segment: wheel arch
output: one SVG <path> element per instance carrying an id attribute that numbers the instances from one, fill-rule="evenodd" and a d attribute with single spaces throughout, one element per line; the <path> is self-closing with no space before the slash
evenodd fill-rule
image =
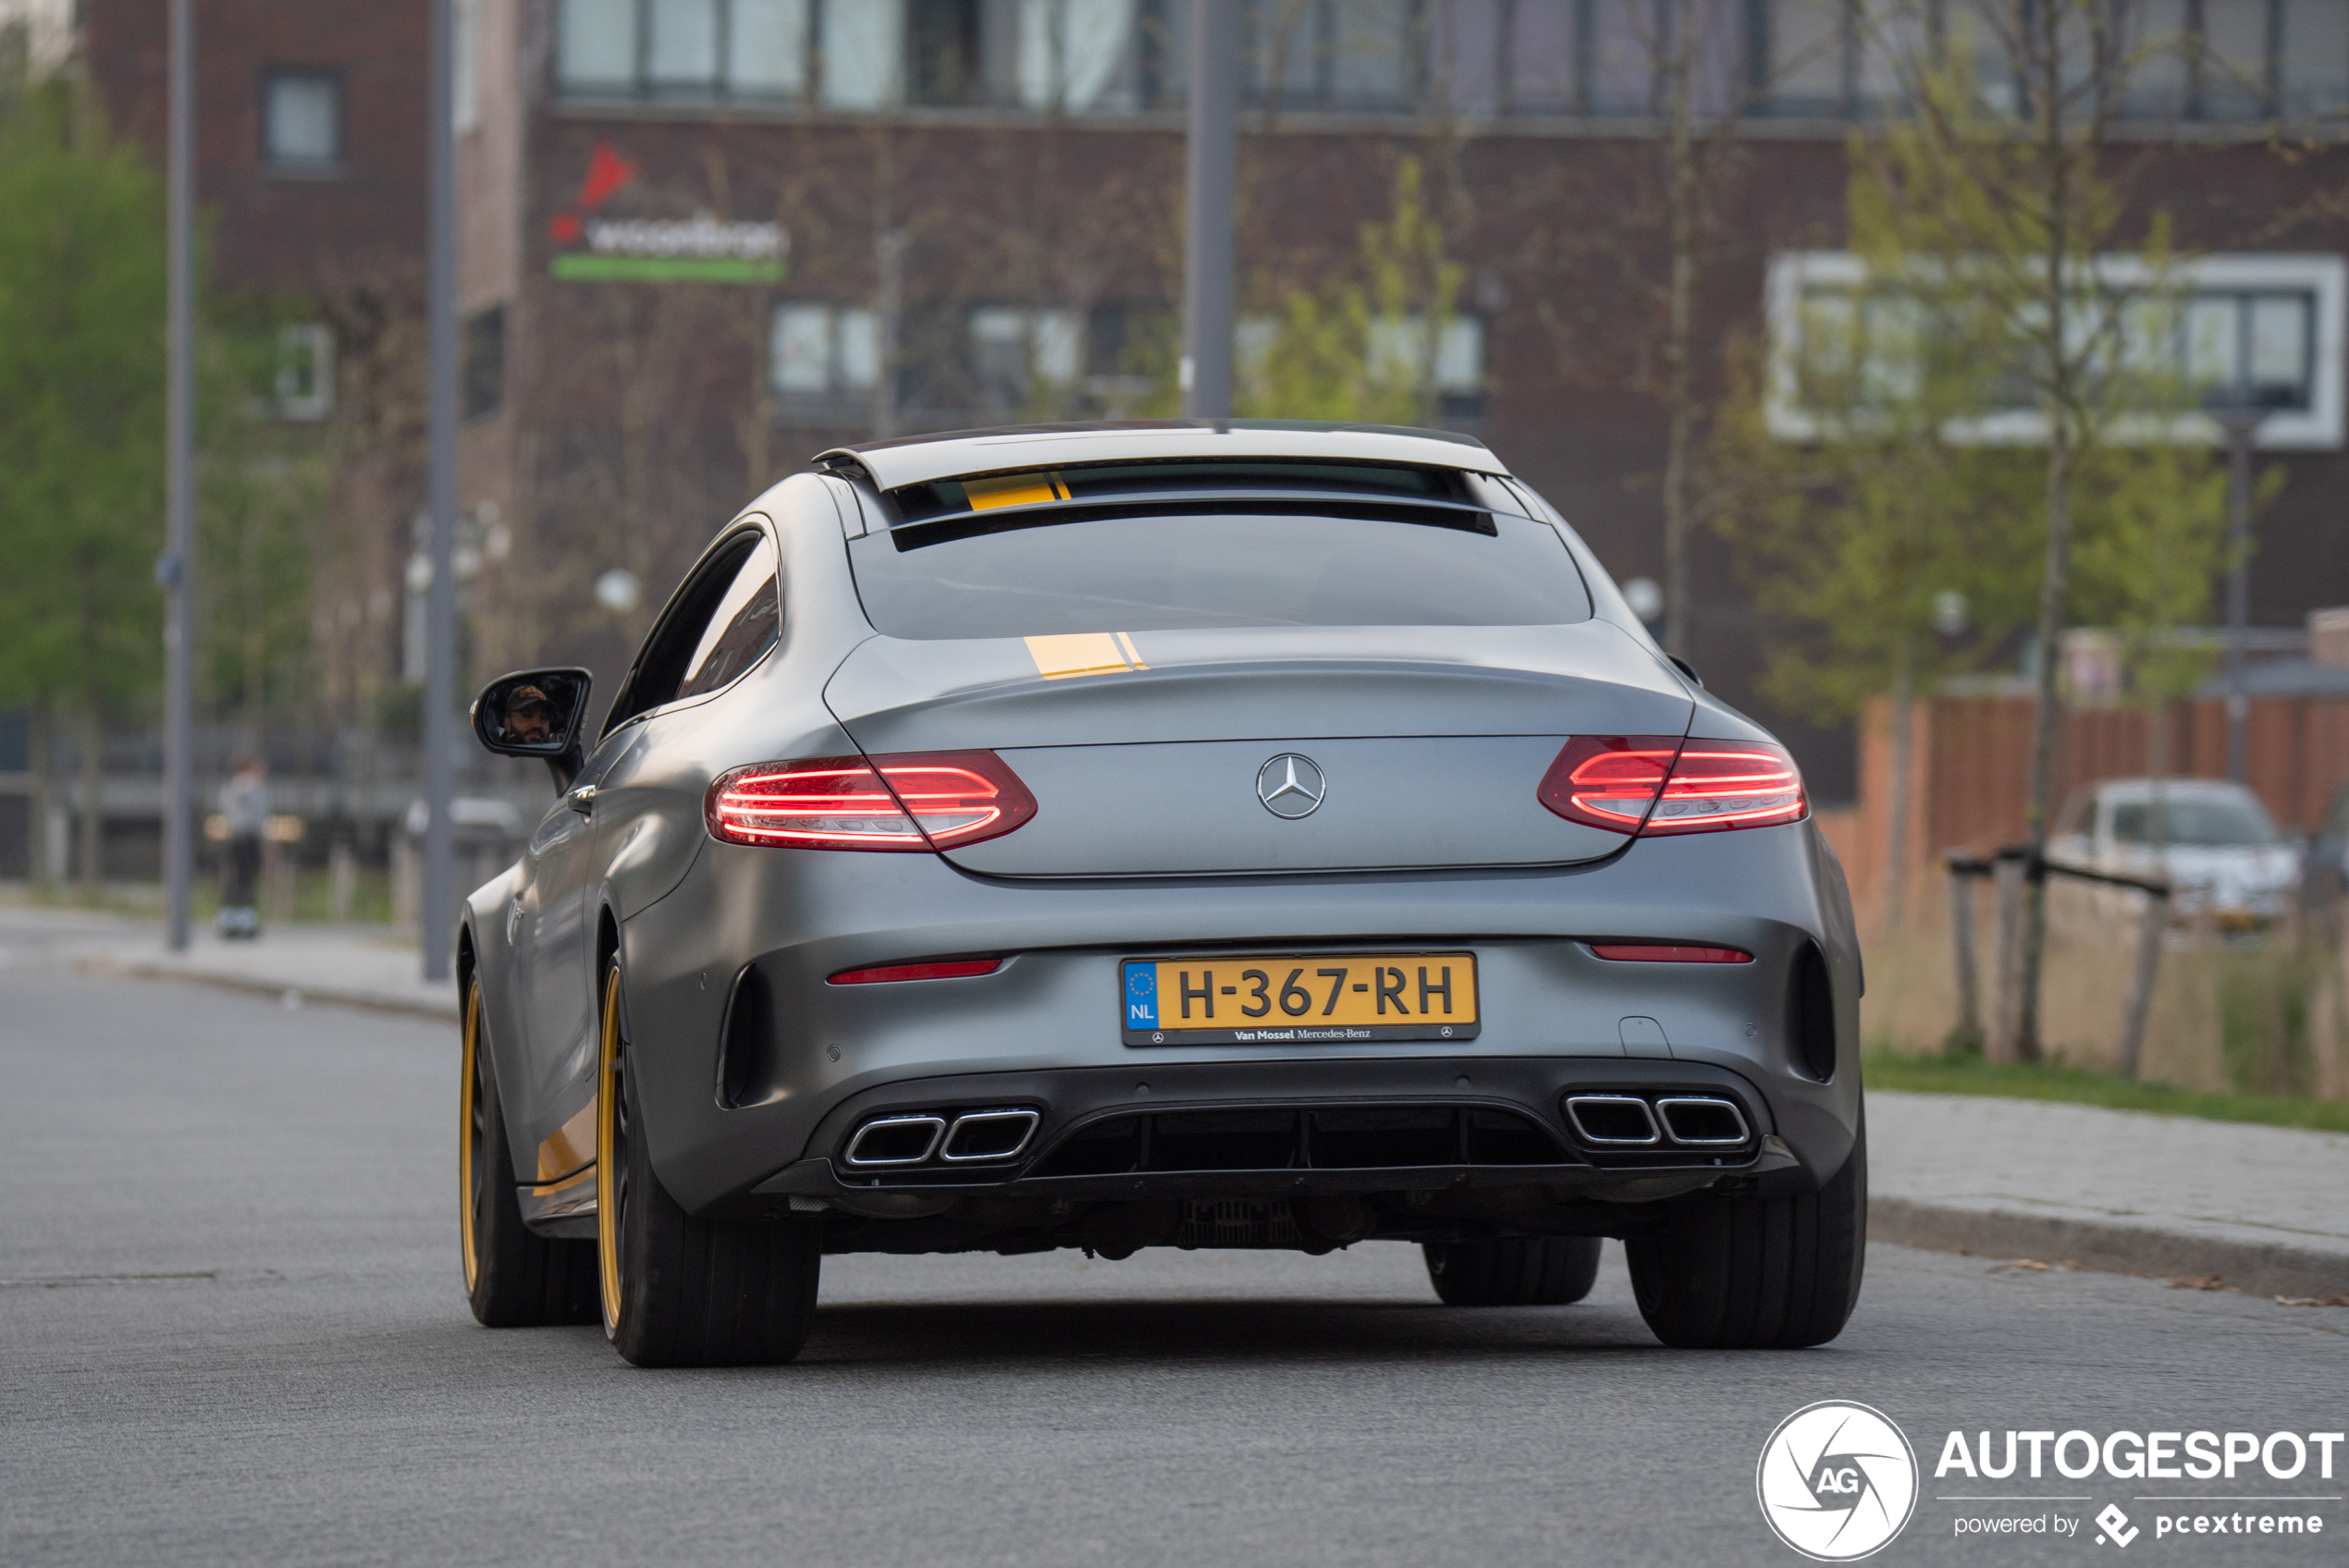
<path id="1" fill-rule="evenodd" d="M 595 942 L 595 959 L 591 972 L 599 1006 L 603 991 L 603 977 L 609 965 L 618 958 L 620 949 L 619 918 L 611 903 L 608 900 L 599 904 Z M 621 1005 L 623 1038 L 626 1031 L 624 975 Z"/>

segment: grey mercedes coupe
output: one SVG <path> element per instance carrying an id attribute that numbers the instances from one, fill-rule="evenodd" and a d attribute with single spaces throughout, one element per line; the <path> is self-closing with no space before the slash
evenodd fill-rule
<path id="1" fill-rule="evenodd" d="M 723 527 L 659 616 L 596 729 L 584 669 L 519 671 L 481 693 L 473 728 L 491 751 L 546 759 L 561 790 L 515 865 L 469 898 L 461 917 L 463 1269 L 483 1324 L 594 1321 L 639 1366 L 787 1362 L 808 1332 L 825 1254 L 1250 1247 L 1319 1254 L 1373 1239 L 1420 1243 L 1436 1295 L 1452 1306 L 1567 1305 L 1591 1289 L 1602 1237 L 1623 1239 L 1641 1312 L 1663 1341 L 1687 1347 L 1809 1346 L 1840 1331 L 1861 1284 L 1866 1170 L 1856 1031 L 1862 968 L 1845 885 L 1786 750 L 1657 648 L 1582 540 L 1480 442 L 1433 431 L 1240 421 L 1101 423 L 976 432 L 830 450 Z"/>

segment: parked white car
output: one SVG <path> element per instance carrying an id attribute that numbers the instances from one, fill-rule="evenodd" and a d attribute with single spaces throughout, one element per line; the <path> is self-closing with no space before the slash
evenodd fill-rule
<path id="1" fill-rule="evenodd" d="M 2255 929 L 2281 915 L 2299 874 L 2299 848 L 2280 833 L 2264 805 L 2249 789 L 2231 782 L 2192 778 L 2127 778 L 2105 781 L 2075 790 L 2058 817 L 2048 848 L 2049 860 L 2110 873 L 2169 878 L 2176 891 L 2172 908 L 2181 918 L 2209 913 L 2223 929 Z"/>

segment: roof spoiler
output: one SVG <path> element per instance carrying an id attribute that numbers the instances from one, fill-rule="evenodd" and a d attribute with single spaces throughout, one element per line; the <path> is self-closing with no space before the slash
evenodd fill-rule
<path id="1" fill-rule="evenodd" d="M 1443 468 L 1502 477 L 1509 471 L 1480 440 L 1450 432 L 1321 422 L 1231 420 L 1227 421 L 1133 421 L 1012 427 L 896 439 L 827 449 L 814 459 L 818 470 L 864 479 L 881 491 L 913 484 L 1050 468 L 1189 459 L 1328 461 Z"/>

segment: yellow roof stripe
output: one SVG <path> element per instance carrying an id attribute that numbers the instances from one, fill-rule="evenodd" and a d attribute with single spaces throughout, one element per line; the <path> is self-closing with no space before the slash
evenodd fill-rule
<path id="1" fill-rule="evenodd" d="M 963 482 L 966 498 L 972 509 L 978 510 L 1068 499 L 1070 494 L 1056 474 L 1032 472 Z"/>

